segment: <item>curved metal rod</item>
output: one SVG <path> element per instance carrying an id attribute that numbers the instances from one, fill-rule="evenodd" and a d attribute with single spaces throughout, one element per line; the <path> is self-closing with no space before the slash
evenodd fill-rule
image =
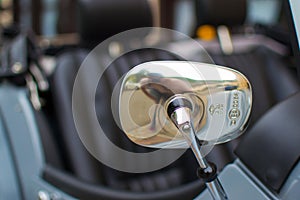
<path id="1" fill-rule="evenodd" d="M 206 179 L 206 185 L 210 193 L 215 200 L 227 200 L 228 198 L 217 176 L 216 177 L 217 170 L 215 169 L 212 170 L 210 165 L 202 155 L 196 138 L 194 129 L 191 118 L 190 117 L 190 108 L 186 107 L 180 107 L 176 109 L 173 112 L 170 117 L 175 125 L 176 125 L 178 129 L 183 135 L 190 146 L 199 164 L 201 169 L 200 170 L 206 173 L 205 176 L 207 176 Z"/>

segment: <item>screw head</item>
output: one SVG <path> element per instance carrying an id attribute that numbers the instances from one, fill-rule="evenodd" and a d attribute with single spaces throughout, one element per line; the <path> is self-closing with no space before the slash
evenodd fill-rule
<path id="1" fill-rule="evenodd" d="M 38 192 L 38 200 L 50 200 L 49 194 L 45 191 L 42 191 L 42 190 Z"/>
<path id="2" fill-rule="evenodd" d="M 18 62 L 14 63 L 14 65 L 12 67 L 12 72 L 16 74 L 20 73 L 22 71 L 23 67 L 21 63 L 19 62 Z"/>
<path id="3" fill-rule="evenodd" d="M 183 126 L 183 130 L 189 130 L 191 128 L 190 124 L 186 124 Z"/>

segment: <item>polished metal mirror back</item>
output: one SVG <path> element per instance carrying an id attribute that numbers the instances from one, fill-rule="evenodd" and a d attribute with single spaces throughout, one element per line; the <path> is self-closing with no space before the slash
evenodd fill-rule
<path id="1" fill-rule="evenodd" d="M 251 87 L 249 81 L 240 73 L 232 69 L 210 64 L 182 61 L 154 61 L 141 64 L 135 67 L 125 75 L 121 88 L 119 102 L 119 110 L 120 120 L 122 128 L 128 137 L 134 142 L 143 146 L 161 148 L 186 148 L 188 146 L 184 138 L 172 122 L 169 116 L 168 110 L 170 103 L 179 98 L 184 101 L 190 107 L 192 122 L 198 139 L 204 145 L 210 145 L 225 142 L 235 138 L 241 134 L 245 128 L 250 114 L 252 99 Z"/>

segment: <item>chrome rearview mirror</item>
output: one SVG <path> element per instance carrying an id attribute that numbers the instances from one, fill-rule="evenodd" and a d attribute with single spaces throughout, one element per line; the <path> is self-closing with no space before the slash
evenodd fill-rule
<path id="1" fill-rule="evenodd" d="M 190 146 L 200 166 L 197 172 L 198 176 L 206 181 L 206 185 L 214 199 L 228 199 L 226 194 L 221 184 L 216 175 L 217 170 L 215 165 L 206 161 L 203 154 L 200 150 L 200 146 L 208 145 L 212 145 L 229 141 L 237 137 L 245 130 L 250 114 L 252 102 L 252 93 L 249 81 L 240 73 L 232 69 L 210 64 L 182 61 L 155 61 L 141 64 L 135 67 L 127 73 L 123 80 L 120 93 L 119 102 L 119 112 L 121 125 L 123 130 L 132 141 L 142 146 L 160 148 L 186 148 Z"/>
<path id="2" fill-rule="evenodd" d="M 232 69 L 210 64 L 181 61 L 156 61 L 141 64 L 130 70 L 124 78 L 121 88 L 119 110 L 121 125 L 124 131 L 131 140 L 140 145 L 148 147 L 165 148 L 187 148 L 188 146 L 183 135 L 179 133 L 170 116 L 172 111 L 172 106 L 176 106 L 181 100 L 183 104 L 188 104 L 196 136 L 202 145 L 211 145 L 225 142 L 233 139 L 240 135 L 245 129 L 250 114 L 252 99 L 251 87 L 248 80 L 240 73 Z"/>

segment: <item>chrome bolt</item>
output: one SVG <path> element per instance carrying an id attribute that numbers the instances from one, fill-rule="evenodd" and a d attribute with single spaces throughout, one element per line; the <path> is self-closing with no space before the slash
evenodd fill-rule
<path id="1" fill-rule="evenodd" d="M 191 128 L 189 124 L 185 124 L 182 129 L 185 131 L 190 129 Z"/>
<path id="2" fill-rule="evenodd" d="M 12 67 L 12 72 L 16 74 L 20 73 L 22 71 L 23 67 L 21 63 L 19 62 L 18 62 L 14 63 L 14 65 Z"/>
<path id="3" fill-rule="evenodd" d="M 42 190 L 38 192 L 38 200 L 50 200 L 49 194 L 45 191 L 42 191 Z"/>

